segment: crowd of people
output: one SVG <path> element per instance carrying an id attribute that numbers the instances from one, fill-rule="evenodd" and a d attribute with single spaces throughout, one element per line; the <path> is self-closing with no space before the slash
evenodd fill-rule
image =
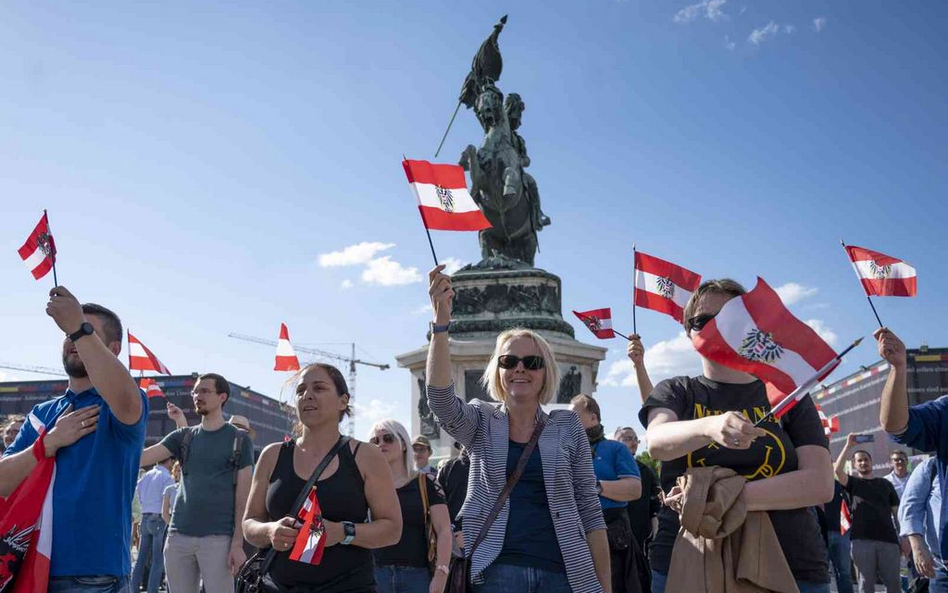
<path id="1" fill-rule="evenodd" d="M 652 458 L 661 463 L 660 474 L 636 455 L 640 437 L 632 427 L 620 427 L 608 439 L 598 401 L 587 393 L 574 396 L 568 409 L 543 410 L 555 398 L 559 370 L 551 347 L 538 332 L 517 328 L 500 333 L 482 379 L 491 401 L 463 401 L 455 394 L 449 340 L 453 295 L 451 279 L 439 265 L 429 274 L 429 294 L 434 314 L 426 369 L 428 405 L 459 451 L 438 467 L 431 465 L 432 443 L 391 418 L 374 423 L 365 442 L 341 435 L 338 425 L 351 411 L 349 391 L 341 371 L 323 362 L 308 365 L 297 374 L 294 401 L 298 422 L 292 439 L 266 445 L 256 461 L 248 419 L 225 415 L 230 383 L 218 373 L 200 374 L 191 393 L 199 424 L 190 427 L 179 407 L 166 406 L 177 428 L 152 447 L 144 447 L 149 402 L 118 358 L 124 336 L 119 316 L 101 305 L 83 304 L 63 286 L 52 290 L 46 311 L 65 334 L 61 356 L 70 381 L 65 395 L 35 406 L 27 423 L 22 416 L 6 418 L 0 471 L 0 496 L 9 496 L 44 456 L 55 457 L 54 516 L 48 590 L 54 593 L 111 592 L 229 593 L 243 564 L 259 551 L 273 551 L 262 581 L 265 591 L 339 593 L 444 593 L 454 570 L 467 562 L 468 588 L 476 593 L 632 593 L 759 591 L 830 593 L 830 564 L 840 593 L 853 590 L 852 565 L 863 593 L 882 581 L 888 593 L 900 591 L 900 556 L 907 559 L 913 576 L 927 579 L 931 591 L 948 591 L 942 523 L 948 442 L 948 402 L 941 399 L 908 408 L 905 346 L 889 329 L 876 332 L 879 354 L 891 365 L 880 408 L 880 425 L 897 444 L 936 454 L 911 471 L 904 449 L 892 449 L 890 475 L 874 478 L 872 457 L 852 434 L 834 464 L 817 410 L 808 396 L 778 421 L 770 415 L 765 385 L 753 376 L 703 358 L 700 376 L 676 377 L 651 385 L 639 336 L 631 336 L 628 349 L 642 399 L 641 420 Z M 739 283 L 727 279 L 704 281 L 685 307 L 684 326 L 688 335 L 702 330 L 727 301 L 744 293 Z M 316 505 L 319 519 L 301 536 L 303 505 Z M 133 537 L 138 553 L 132 565 Z"/>

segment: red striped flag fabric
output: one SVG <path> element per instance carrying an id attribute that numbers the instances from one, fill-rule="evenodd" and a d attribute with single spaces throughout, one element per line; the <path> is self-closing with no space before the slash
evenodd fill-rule
<path id="1" fill-rule="evenodd" d="M 43 278 L 54 266 L 56 255 L 56 247 L 49 228 L 48 217 L 45 211 L 40 220 L 22 246 L 18 250 L 19 255 L 36 280 Z"/>
<path id="2" fill-rule="evenodd" d="M 616 337 L 612 327 L 611 312 L 610 307 L 582 312 L 573 311 L 574 315 L 581 320 L 592 333 L 599 339 L 610 339 Z"/>
<path id="3" fill-rule="evenodd" d="M 849 507 L 845 499 L 841 501 L 840 518 L 840 531 L 841 535 L 845 535 L 850 529 L 852 525 L 852 519 Z"/>
<path id="4" fill-rule="evenodd" d="M 833 434 L 839 432 L 839 423 L 838 416 L 834 416 L 831 418 L 827 417 L 819 405 L 815 405 L 826 436 L 829 437 Z"/>
<path id="5" fill-rule="evenodd" d="M 298 371 L 301 367 L 298 358 L 292 345 L 289 339 L 287 326 L 282 322 L 278 341 L 274 371 Z"/>
<path id="6" fill-rule="evenodd" d="M 172 374 L 164 364 L 140 341 L 128 331 L 129 355 L 129 370 L 152 371 L 167 375 Z"/>
<path id="7" fill-rule="evenodd" d="M 728 367 L 755 375 L 765 383 L 770 406 L 775 406 L 787 395 L 809 382 L 814 384 L 829 375 L 838 364 L 830 364 L 836 357 L 835 351 L 811 328 L 791 314 L 775 291 L 759 277 L 755 288 L 746 294 L 730 299 L 712 320 L 699 331 L 692 330 L 691 337 L 697 351 L 706 358 Z M 784 414 L 792 405 L 782 409 Z"/>
<path id="8" fill-rule="evenodd" d="M 634 265 L 634 302 L 636 306 L 654 310 L 670 315 L 680 323 L 683 323 L 683 310 L 694 291 L 700 286 L 701 276 L 685 268 L 659 258 L 636 251 Z"/>
<path id="9" fill-rule="evenodd" d="M 427 161 L 411 160 L 403 160 L 403 167 L 418 201 L 419 208 L 424 225 L 429 229 L 459 231 L 477 231 L 492 226 L 468 192 L 463 169 L 458 165 L 434 164 Z"/>
<path id="10" fill-rule="evenodd" d="M 297 519 L 302 525 L 289 557 L 295 561 L 317 565 L 321 563 L 325 545 L 323 520 L 318 500 L 316 496 L 316 488 L 314 485 L 298 515 Z"/>
<path id="11" fill-rule="evenodd" d="M 146 377 L 142 377 L 139 385 L 140 389 L 144 390 L 148 398 L 157 397 L 164 397 L 164 394 L 159 385 L 154 379 Z"/>
<path id="12" fill-rule="evenodd" d="M 889 296 L 914 297 L 917 293 L 917 281 L 915 268 L 902 260 L 871 250 L 850 245 L 845 247 L 857 276 L 861 283 L 867 296 Z"/>

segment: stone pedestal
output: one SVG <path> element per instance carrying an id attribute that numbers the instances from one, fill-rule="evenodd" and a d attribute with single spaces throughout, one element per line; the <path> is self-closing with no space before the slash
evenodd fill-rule
<path id="1" fill-rule="evenodd" d="M 563 320 L 561 312 L 561 283 L 557 275 L 508 259 L 492 258 L 475 266 L 469 266 L 452 275 L 453 286 L 456 293 L 449 341 L 452 364 L 452 373 L 458 396 L 467 401 L 476 398 L 492 401 L 479 381 L 493 352 L 497 335 L 504 330 L 515 327 L 523 327 L 537 331 L 549 342 L 557 361 L 561 377 L 554 403 L 549 407 L 563 407 L 578 393 L 594 394 L 599 363 L 605 358 L 606 348 L 581 343 L 574 339 L 572 327 Z M 427 406 L 425 390 L 425 366 L 428 349 L 426 345 L 415 350 L 396 356 L 398 366 L 411 370 L 412 412 L 412 434 L 423 434 L 431 440 L 435 457 L 453 456 L 453 440 L 438 428 Z"/>

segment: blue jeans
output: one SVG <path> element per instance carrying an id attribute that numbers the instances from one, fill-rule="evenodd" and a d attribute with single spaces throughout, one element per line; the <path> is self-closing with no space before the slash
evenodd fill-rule
<path id="1" fill-rule="evenodd" d="M 948 593 L 948 571 L 941 569 L 936 569 L 935 574 L 935 579 L 929 581 L 929 589 L 930 593 Z"/>
<path id="2" fill-rule="evenodd" d="M 77 576 L 73 577 L 50 577 L 46 593 L 130 593 L 129 580 L 127 576 L 116 577 L 112 576 Z"/>
<path id="3" fill-rule="evenodd" d="M 797 580 L 796 583 L 800 593 L 830 593 L 831 589 L 829 583 L 817 583 L 801 581 Z M 652 586 L 651 593 L 664 593 L 665 591 L 668 575 L 652 570 Z"/>
<path id="4" fill-rule="evenodd" d="M 565 573 L 552 572 L 529 567 L 501 564 L 493 564 L 484 571 L 484 583 L 473 585 L 473 592 L 478 593 L 568 593 L 572 592 Z"/>
<path id="5" fill-rule="evenodd" d="M 147 593 L 157 593 L 164 574 L 164 566 L 163 553 L 166 529 L 166 525 L 162 517 L 157 514 L 144 514 L 140 526 L 140 542 L 138 556 L 131 576 L 131 588 L 133 592 L 139 592 L 145 567 L 149 559 L 151 563 L 147 588 Z"/>
<path id="6" fill-rule="evenodd" d="M 851 567 L 851 545 L 848 533 L 845 535 L 833 531 L 829 531 L 828 536 L 829 541 L 827 549 L 828 553 L 828 558 L 835 578 L 838 593 L 853 593 L 853 587 Z"/>
<path id="7" fill-rule="evenodd" d="M 375 577 L 378 593 L 429 593 L 430 577 L 428 568 L 385 565 L 375 567 Z"/>

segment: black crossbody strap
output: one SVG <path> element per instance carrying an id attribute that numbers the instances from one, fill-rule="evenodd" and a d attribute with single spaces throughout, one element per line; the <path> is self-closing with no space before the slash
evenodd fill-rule
<path id="1" fill-rule="evenodd" d="M 301 491 L 292 507 L 291 513 L 287 516 L 297 517 L 313 486 L 326 468 L 343 447 L 348 445 L 350 437 L 346 436 L 342 436 L 316 467 L 313 473 Z M 261 566 L 261 574 L 266 574 L 271 564 L 277 553 L 277 551 L 271 547 L 267 553 Z"/>
<path id="2" fill-rule="evenodd" d="M 538 421 L 531 437 L 519 459 L 514 471 L 508 478 L 502 491 L 490 512 L 486 520 L 472 546 L 468 557 L 473 557 L 474 551 L 485 538 L 490 527 L 496 519 L 516 484 L 519 480 L 524 472 L 529 459 L 537 445 L 539 438 L 545 426 L 545 422 Z"/>

